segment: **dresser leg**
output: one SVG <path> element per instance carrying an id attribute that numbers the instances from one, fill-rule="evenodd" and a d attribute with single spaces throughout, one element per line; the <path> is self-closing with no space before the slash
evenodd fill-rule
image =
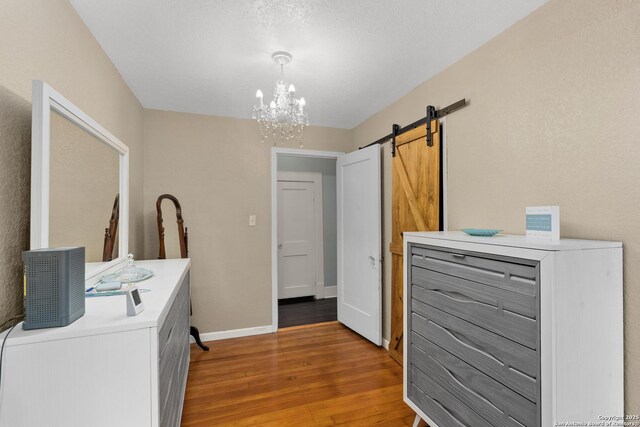
<path id="1" fill-rule="evenodd" d="M 413 425 L 413 427 L 428 427 L 428 424 L 423 420 L 416 414 Z"/>
<path id="2" fill-rule="evenodd" d="M 192 326 L 190 326 L 190 335 L 193 336 L 194 340 L 195 340 L 197 345 L 204 351 L 209 351 L 209 347 L 203 344 L 200 338 L 199 331 L 196 327 Z"/>

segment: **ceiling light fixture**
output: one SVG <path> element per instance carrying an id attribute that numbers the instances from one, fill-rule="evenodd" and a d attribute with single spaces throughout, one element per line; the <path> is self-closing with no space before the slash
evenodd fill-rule
<path id="1" fill-rule="evenodd" d="M 273 93 L 273 99 L 268 105 L 263 102 L 263 95 L 261 89 L 256 92 L 257 103 L 253 108 L 252 118 L 258 121 L 262 142 L 268 139 L 272 139 L 275 146 L 277 142 L 284 143 L 296 139 L 302 148 L 302 138 L 304 127 L 309 126 L 309 118 L 305 108 L 306 103 L 304 98 L 295 99 L 295 88 L 293 84 L 287 85 L 284 80 L 283 66 L 292 61 L 292 54 L 280 51 L 273 53 L 272 58 L 281 67 L 281 79 L 276 81 Z"/>

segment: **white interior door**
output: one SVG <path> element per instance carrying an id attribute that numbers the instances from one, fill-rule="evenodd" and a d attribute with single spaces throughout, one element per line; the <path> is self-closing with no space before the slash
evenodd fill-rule
<path id="1" fill-rule="evenodd" d="M 314 200 L 315 184 L 311 182 L 299 182 L 279 181 L 277 185 L 278 198 L 278 299 L 315 295 L 316 291 L 315 284 L 315 219 Z"/>
<path id="2" fill-rule="evenodd" d="M 377 345 L 381 345 L 382 324 L 381 319 L 381 196 L 380 147 L 376 145 L 340 157 L 337 162 L 337 214 L 338 246 L 337 251 L 338 261 L 337 268 L 338 320 Z"/>

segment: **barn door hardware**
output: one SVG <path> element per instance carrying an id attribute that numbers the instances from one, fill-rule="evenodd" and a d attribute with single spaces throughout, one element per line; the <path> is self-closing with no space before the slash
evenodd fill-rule
<path id="1" fill-rule="evenodd" d="M 432 134 L 431 123 L 433 119 L 437 119 L 437 112 L 434 106 L 430 105 L 426 107 L 426 118 L 425 116 L 426 124 L 426 142 L 429 147 L 433 146 L 433 139 Z"/>
<path id="2" fill-rule="evenodd" d="M 396 136 L 397 136 L 400 129 L 400 126 L 397 124 L 393 124 L 392 127 L 392 131 L 391 136 L 392 134 L 391 147 L 391 153 L 392 157 L 395 157 L 396 141 Z"/>
<path id="3" fill-rule="evenodd" d="M 433 146 L 432 134 L 434 130 L 431 129 L 431 122 L 432 120 L 441 118 L 458 110 L 466 106 L 466 99 L 462 99 L 437 111 L 434 106 L 426 106 L 426 116 L 404 127 L 400 128 L 399 125 L 394 124 L 392 128 L 392 133 L 385 136 L 363 147 L 360 147 L 360 149 L 378 144 L 382 144 L 390 140 L 391 140 L 391 153 L 395 158 L 395 138 L 400 135 L 424 124 L 426 124 L 426 138 L 427 146 Z"/>

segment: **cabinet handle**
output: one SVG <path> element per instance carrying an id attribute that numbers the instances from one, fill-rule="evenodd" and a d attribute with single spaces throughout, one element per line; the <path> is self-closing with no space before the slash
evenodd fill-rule
<path id="1" fill-rule="evenodd" d="M 435 403 L 440 406 L 441 409 L 446 413 L 454 420 L 461 424 L 462 425 L 466 425 L 460 420 L 459 420 L 457 416 L 450 410 L 446 407 L 438 400 L 434 398 L 432 398 Z"/>
<path id="2" fill-rule="evenodd" d="M 461 303 L 471 303 L 480 304 L 482 303 L 459 292 L 453 291 L 449 291 L 442 289 L 434 288 L 431 292 L 436 292 L 448 298 Z"/>
<path id="3" fill-rule="evenodd" d="M 467 256 L 463 254 L 451 253 L 451 257 L 452 256 L 456 258 L 463 259 Z"/>
<path id="4" fill-rule="evenodd" d="M 501 364 L 504 364 L 504 362 L 495 356 L 482 346 L 473 341 L 460 332 L 458 331 L 454 331 L 448 328 L 438 324 L 434 323 L 437 326 L 443 329 L 447 333 L 455 340 L 460 343 L 464 346 L 470 349 L 475 350 L 481 353 L 485 356 L 496 361 Z"/>

